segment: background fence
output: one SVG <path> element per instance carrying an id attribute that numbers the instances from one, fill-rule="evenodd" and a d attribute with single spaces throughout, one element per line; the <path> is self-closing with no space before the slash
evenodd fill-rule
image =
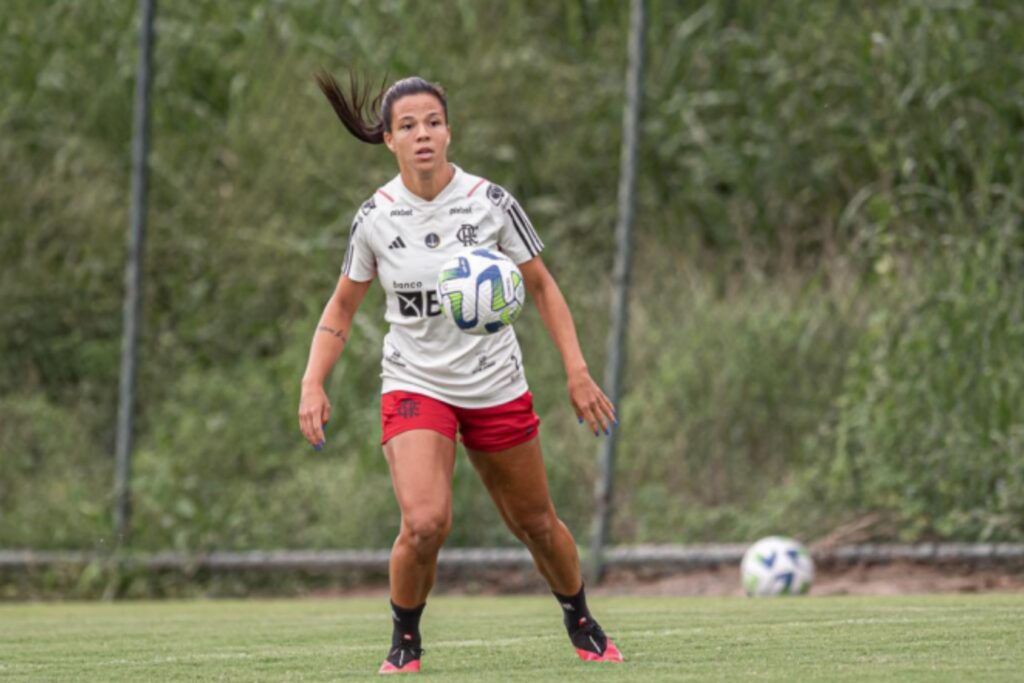
<path id="1" fill-rule="evenodd" d="M 863 540 L 1009 542 L 1024 538 L 1024 238 L 1021 233 L 1024 9 L 1017 2 L 775 2 L 719 1 L 651 4 L 637 185 L 635 267 L 611 537 L 618 543 L 743 542 L 773 531 L 814 539 L 871 514 Z M 544 257 L 568 296 L 591 368 L 603 368 L 609 304 L 628 15 L 626 4 L 593 0 L 511 3 L 350 2 L 167 3 L 157 16 L 150 194 L 134 476 L 135 550 L 192 553 L 270 549 L 387 548 L 399 521 L 376 436 L 381 296 L 373 289 L 328 389 L 335 407 L 328 448 L 317 454 L 303 446 L 294 418 L 309 336 L 339 271 L 351 212 L 395 171 L 390 155 L 348 139 L 311 81 L 315 68 L 356 66 L 376 76 L 419 73 L 450 88 L 454 162 L 504 185 L 519 197 L 548 246 Z M 0 326 L 0 547 L 105 552 L 111 548 L 115 419 L 121 331 L 132 89 L 136 72 L 138 18 L 131 3 L 13 1 L 0 6 Z M 517 325 L 536 397 L 554 499 L 561 514 L 582 541 L 593 509 L 595 446 L 572 417 L 557 353 L 532 310 Z M 515 547 L 464 458 L 456 469 L 454 547 Z"/>

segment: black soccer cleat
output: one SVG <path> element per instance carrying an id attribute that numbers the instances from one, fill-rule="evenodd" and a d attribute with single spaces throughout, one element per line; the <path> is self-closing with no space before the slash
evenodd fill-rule
<path id="1" fill-rule="evenodd" d="M 406 634 L 398 644 L 394 644 L 390 652 L 378 671 L 379 674 L 420 673 L 420 660 L 424 651 L 419 645 L 419 638 L 413 639 L 412 634 Z"/>
<path id="2" fill-rule="evenodd" d="M 580 659 L 586 661 L 623 663 L 623 656 L 614 643 L 603 631 L 596 621 L 589 620 L 585 617 L 581 617 L 569 633 L 571 641 Z"/>

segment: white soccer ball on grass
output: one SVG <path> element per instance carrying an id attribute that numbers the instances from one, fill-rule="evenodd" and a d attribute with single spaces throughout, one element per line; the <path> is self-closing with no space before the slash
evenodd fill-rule
<path id="1" fill-rule="evenodd" d="M 744 554 L 741 565 L 741 572 L 744 589 L 747 595 L 757 597 L 787 595 L 803 595 L 809 591 L 814 579 L 814 565 L 811 556 L 802 544 L 791 538 L 779 536 L 764 537 L 752 545 Z"/>

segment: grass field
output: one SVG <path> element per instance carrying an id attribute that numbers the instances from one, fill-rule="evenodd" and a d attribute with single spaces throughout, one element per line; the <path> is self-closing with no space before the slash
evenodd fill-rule
<path id="1" fill-rule="evenodd" d="M 564 680 L 637 681 L 724 680 L 834 681 L 841 680 L 1024 680 L 1024 594 L 993 594 L 896 597 L 826 597 L 759 601 L 723 598 L 592 598 L 594 612 L 618 642 L 628 662 L 621 666 L 577 662 L 562 629 L 558 607 L 545 597 L 433 598 L 424 616 L 424 678 L 448 681 Z M 100 604 L 25 604 L 0 606 L 0 680 L 86 680 L 109 681 L 200 680 L 326 681 L 344 679 L 379 680 L 374 674 L 385 652 L 391 630 L 385 600 L 364 598 L 278 601 L 221 601 Z"/>

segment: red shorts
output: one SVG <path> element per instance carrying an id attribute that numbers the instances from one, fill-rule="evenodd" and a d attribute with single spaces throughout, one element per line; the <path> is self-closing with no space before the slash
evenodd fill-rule
<path id="1" fill-rule="evenodd" d="M 537 435 L 539 418 L 533 410 L 532 394 L 528 392 L 507 403 L 487 408 L 461 408 L 424 395 L 403 391 L 394 391 L 383 394 L 381 404 L 382 430 L 382 445 L 400 433 L 414 429 L 428 429 L 437 432 L 455 441 L 457 431 L 463 443 L 469 449 L 487 452 L 501 451 L 526 442 Z"/>

